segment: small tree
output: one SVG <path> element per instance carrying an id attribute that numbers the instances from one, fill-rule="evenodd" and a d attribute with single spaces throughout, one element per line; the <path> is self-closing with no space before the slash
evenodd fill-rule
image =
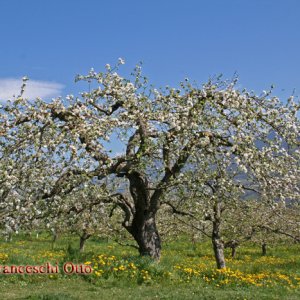
<path id="1" fill-rule="evenodd" d="M 59 230 L 74 233 L 79 236 L 79 247 L 80 253 L 84 251 L 85 242 L 92 236 L 101 234 L 102 236 L 111 234 L 113 226 L 111 222 L 110 214 L 113 208 L 114 203 L 111 199 L 108 192 L 103 188 L 91 183 L 90 184 L 86 184 L 75 189 L 59 201 L 53 201 L 48 208 L 48 221 L 47 227 L 55 228 L 59 223 Z"/>
<path id="2" fill-rule="evenodd" d="M 182 189 L 185 194 L 185 200 L 178 198 L 178 205 L 169 203 L 175 213 L 190 218 L 191 226 L 198 229 L 211 238 L 214 252 L 218 268 L 225 268 L 224 241 L 222 235 L 225 226 L 237 226 L 233 230 L 239 230 L 238 226 L 243 226 L 243 222 L 238 222 L 238 216 L 247 201 L 246 194 L 250 192 L 257 198 L 262 218 L 260 229 L 256 226 L 256 231 L 279 232 L 278 219 L 273 213 L 277 210 L 268 211 L 262 207 L 267 206 L 276 206 L 299 201 L 299 148 L 299 122 L 296 115 L 299 107 L 291 102 L 285 106 L 281 105 L 277 99 L 258 98 L 254 97 L 229 98 L 221 103 L 217 100 L 211 104 L 207 126 L 211 126 L 206 135 L 206 140 L 201 140 L 202 144 L 189 162 L 189 167 L 184 170 L 185 174 L 182 178 Z M 229 210 L 234 217 L 235 223 L 228 220 Z M 251 219 L 256 217 L 249 215 L 247 221 L 251 224 Z M 233 252 L 237 244 L 237 240 L 232 244 Z M 211 224 L 207 229 L 203 224 L 207 222 Z M 178 188 L 174 188 L 174 193 L 178 193 Z M 269 216 L 271 221 L 266 222 Z M 288 236 L 288 231 L 284 231 Z M 210 234 L 207 230 L 211 230 Z"/>

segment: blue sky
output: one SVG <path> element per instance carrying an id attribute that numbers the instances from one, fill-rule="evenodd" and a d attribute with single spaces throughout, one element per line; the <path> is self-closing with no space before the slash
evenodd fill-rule
<path id="1" fill-rule="evenodd" d="M 226 78 L 231 78 L 236 71 L 240 78 L 240 84 L 244 87 L 258 91 L 269 88 L 272 83 L 276 86 L 275 95 L 286 96 L 296 90 L 295 94 L 299 96 L 300 86 L 300 49 L 300 1 L 294 0 L 220 0 L 210 1 L 194 0 L 176 1 L 160 0 L 144 1 L 130 0 L 124 1 L 70 0 L 50 1 L 26 0 L 0 0 L 0 99 L 10 93 L 19 86 L 20 78 L 26 74 L 31 80 L 31 95 L 38 94 L 44 98 L 71 93 L 75 94 L 82 90 L 83 86 L 73 84 L 76 73 L 86 74 L 92 66 L 97 71 L 103 70 L 105 63 L 114 64 L 120 56 L 127 61 L 122 72 L 129 73 L 136 63 L 143 60 L 144 72 L 156 86 L 176 85 L 186 77 L 203 83 L 212 75 L 223 73 Z"/>

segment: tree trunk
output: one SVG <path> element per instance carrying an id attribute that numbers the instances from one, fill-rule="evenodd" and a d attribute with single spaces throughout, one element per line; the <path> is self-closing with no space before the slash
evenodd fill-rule
<path id="1" fill-rule="evenodd" d="M 153 205 L 151 202 L 151 196 L 149 192 L 149 185 L 146 177 L 142 174 L 136 171 L 132 171 L 126 175 L 130 182 L 129 189 L 134 202 L 134 207 L 130 207 L 129 203 L 125 201 L 124 210 L 127 215 L 126 219 L 122 224 L 133 237 L 137 243 L 140 255 L 144 256 L 148 256 L 159 261 L 161 253 L 161 240 L 157 229 L 155 217 L 157 212 L 157 205 Z M 129 219 L 133 220 L 129 226 Z"/>
<path id="2" fill-rule="evenodd" d="M 5 237 L 6 242 L 12 242 L 12 233 L 8 233 Z"/>
<path id="3" fill-rule="evenodd" d="M 140 214 L 136 213 L 133 220 L 130 230 L 130 232 L 134 238 L 138 245 L 140 256 L 149 256 L 154 259 L 159 260 L 161 253 L 161 240 L 156 226 L 155 215 L 151 214 L 152 213 Z"/>
<path id="4" fill-rule="evenodd" d="M 236 252 L 236 246 L 232 246 L 231 251 L 232 249 L 231 253 L 231 257 L 234 258 L 235 258 Z"/>
<path id="5" fill-rule="evenodd" d="M 239 242 L 235 240 L 231 240 L 229 241 L 224 244 L 224 248 L 231 248 L 231 257 L 234 258 L 236 254 L 236 250 L 239 244 Z"/>
<path id="6" fill-rule="evenodd" d="M 212 240 L 213 248 L 217 266 L 218 270 L 226 267 L 225 261 L 224 250 L 224 244 L 222 240 L 220 235 L 221 215 L 221 203 L 217 202 L 214 206 L 214 217 L 212 222 L 213 224 L 212 236 Z"/>
<path id="7" fill-rule="evenodd" d="M 50 231 L 52 232 L 52 234 L 51 248 L 53 251 L 55 243 L 57 239 L 57 232 L 54 230 Z"/>
<path id="8" fill-rule="evenodd" d="M 262 249 L 262 254 L 264 257 L 267 253 L 267 244 L 264 242 L 263 242 L 261 247 Z"/>
<path id="9" fill-rule="evenodd" d="M 86 241 L 91 235 L 85 232 L 80 236 L 79 249 L 80 253 L 84 252 L 85 243 Z"/>
<path id="10" fill-rule="evenodd" d="M 192 244 L 192 248 L 194 252 L 196 249 L 196 238 L 194 233 L 193 232 L 191 240 Z"/>
<path id="11" fill-rule="evenodd" d="M 224 246 L 223 242 L 218 236 L 218 235 L 213 233 L 212 240 L 212 241 L 214 252 L 218 270 L 226 267 L 225 261 L 224 250 Z M 214 225 L 213 227 L 215 227 Z"/>

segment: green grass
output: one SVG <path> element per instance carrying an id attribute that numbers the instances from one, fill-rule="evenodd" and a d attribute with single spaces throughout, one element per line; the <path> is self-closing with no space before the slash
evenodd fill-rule
<path id="1" fill-rule="evenodd" d="M 0 275 L 0 281 L 1 299 L 141 299 L 280 299 L 300 299 L 300 256 L 299 245 L 280 245 L 276 247 L 270 248 L 267 257 L 261 256 L 259 247 L 249 244 L 238 249 L 237 255 L 234 260 L 230 259 L 228 250 L 227 270 L 221 273 L 216 271 L 210 241 L 198 242 L 194 248 L 188 239 L 182 237 L 176 241 L 163 244 L 162 258 L 159 263 L 139 257 L 135 249 L 128 247 L 122 247 L 113 242 L 95 238 L 88 241 L 84 253 L 78 253 L 78 239 L 73 236 L 62 236 L 51 250 L 51 239 L 45 234 L 38 239 L 32 237 L 17 235 L 11 243 L 0 241 L 0 265 L 36 265 L 48 261 L 54 263 L 58 261 L 61 267 L 66 260 L 78 263 L 91 262 L 93 267 L 98 266 L 92 275 L 66 275 L 62 273 L 53 276 L 45 275 Z M 98 277 L 96 271 L 101 273 Z M 97 256 L 102 254 L 101 259 Z"/>

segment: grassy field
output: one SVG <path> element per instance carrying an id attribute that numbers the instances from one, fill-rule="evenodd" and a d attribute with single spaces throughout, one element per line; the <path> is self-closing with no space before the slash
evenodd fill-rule
<path id="1" fill-rule="evenodd" d="M 54 265 L 58 261 L 60 273 L 51 275 L 0 275 L 1 299 L 142 299 L 280 299 L 300 299 L 300 256 L 299 245 L 278 246 L 270 249 L 267 256 L 261 256 L 259 247 L 250 244 L 239 248 L 236 259 L 227 259 L 227 268 L 221 271 L 216 269 L 214 260 L 209 242 L 199 242 L 194 246 L 187 240 L 182 238 L 175 242 L 164 244 L 160 263 L 152 262 L 148 259 L 139 257 L 135 249 L 128 247 L 121 246 L 115 243 L 98 239 L 90 239 L 87 243 L 85 252 L 81 254 L 76 250 L 78 241 L 74 236 L 65 236 L 58 241 L 52 250 L 49 236 L 42 236 L 38 239 L 18 235 L 13 242 L 0 242 L 0 265 L 40 265 L 46 262 L 50 262 Z M 68 275 L 63 272 L 63 265 L 66 261 L 93 267 L 93 272 L 89 275 L 80 275 L 76 274 Z"/>

